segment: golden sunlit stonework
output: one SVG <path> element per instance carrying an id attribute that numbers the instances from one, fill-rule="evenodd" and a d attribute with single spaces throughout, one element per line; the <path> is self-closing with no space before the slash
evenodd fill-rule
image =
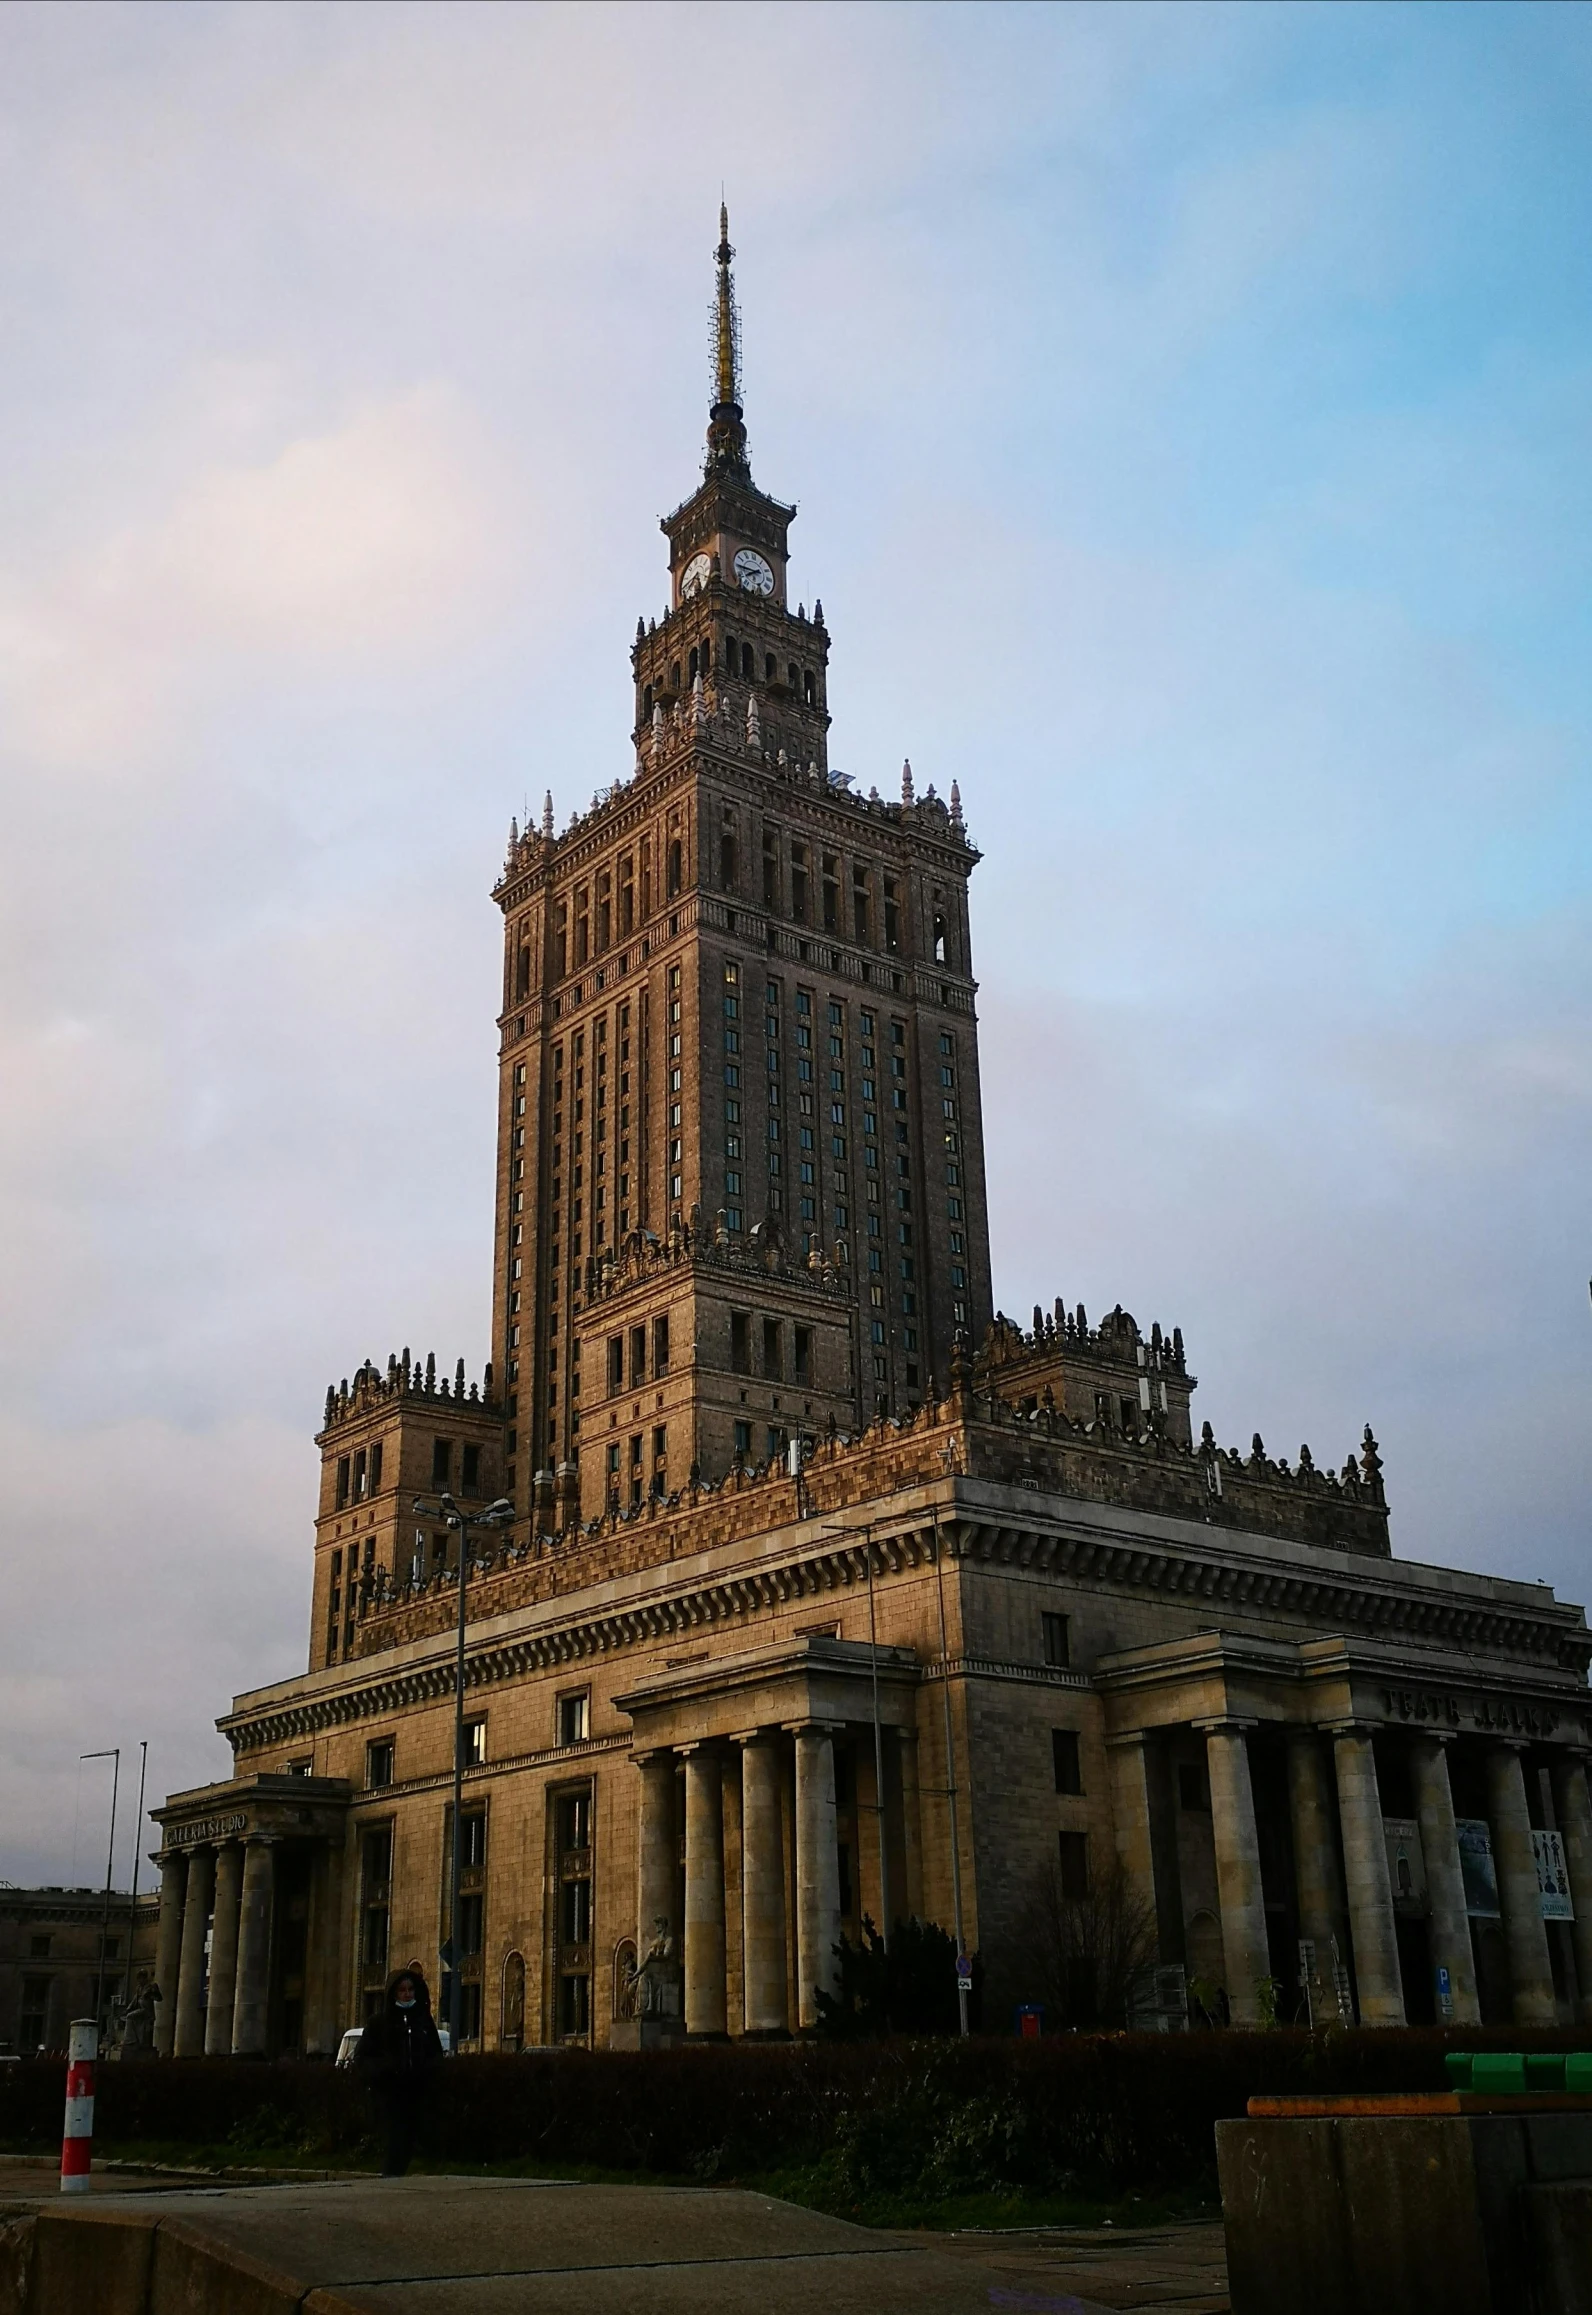
<path id="1" fill-rule="evenodd" d="M 1326 1469 L 1196 1437 L 1182 1334 L 1056 1304 L 1021 1327 L 993 1312 L 968 892 L 976 860 L 957 791 L 862 795 L 828 763 L 828 629 L 788 588 L 789 508 L 751 480 L 726 220 L 721 220 L 704 479 L 667 519 L 670 601 L 633 644 L 633 767 L 565 827 L 513 828 L 494 896 L 504 920 L 492 1358 L 477 1378 L 396 1352 L 325 1399 L 308 1671 L 237 1698 L 223 1720 L 236 1775 L 160 1809 L 159 2046 L 172 2055 L 333 2050 L 401 1960 L 436 1971 L 450 1916 L 459 1530 L 422 1505 L 509 1503 L 511 1523 L 470 1533 L 460 1891 L 464 2039 L 482 2048 L 795 2033 L 814 2027 L 841 1936 L 916 1916 L 978 1953 L 983 2024 L 1005 2031 L 1019 2003 L 1161 2024 L 1288 2015 L 1549 2022 L 1592 2015 L 1592 1824 L 1586 1618 L 1545 1587 L 1395 1561 L 1375 1439 Z"/>

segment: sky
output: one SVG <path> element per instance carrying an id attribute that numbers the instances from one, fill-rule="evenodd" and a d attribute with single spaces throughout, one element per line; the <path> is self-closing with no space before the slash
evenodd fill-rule
<path id="1" fill-rule="evenodd" d="M 736 240 L 754 475 L 799 508 L 791 586 L 831 628 L 832 760 L 864 786 L 959 781 L 970 828 L 997 1302 L 1020 1316 L 1054 1296 L 1181 1326 L 1217 1438 L 1338 1464 L 1370 1420 L 1382 1444 L 1398 1554 L 1588 1591 L 1592 1274 L 1592 13 L 1555 6 L 450 5 L 13 5 L 0 12 L 0 698 L 0 1880 L 94 1884 L 104 1872 L 108 1778 L 79 1752 L 148 1740 L 152 1797 L 227 1773 L 216 1713 L 306 1661 L 318 1418 L 327 1382 L 404 1345 L 479 1367 L 488 1347 L 499 918 L 489 899 L 511 814 L 572 813 L 630 767 L 628 642 L 667 591 L 659 517 L 695 487 L 708 397 L 708 306 L 721 186 Z M 125 1888 L 136 1835 L 125 1783 L 116 1877 Z"/>

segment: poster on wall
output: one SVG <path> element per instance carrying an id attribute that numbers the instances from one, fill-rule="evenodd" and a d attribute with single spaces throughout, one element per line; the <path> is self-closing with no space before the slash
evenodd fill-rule
<path id="1" fill-rule="evenodd" d="M 1559 1832 L 1533 1829 L 1532 1844 L 1537 1873 L 1542 1915 L 1544 1919 L 1573 1920 L 1575 1916 L 1566 1866 L 1562 1836 Z"/>
<path id="2" fill-rule="evenodd" d="M 1426 1877 L 1418 1821 L 1384 1816 L 1383 1823 L 1391 1890 L 1396 1909 L 1413 1912 L 1423 1912 L 1426 1893 Z"/>
<path id="3" fill-rule="evenodd" d="M 1456 1819 L 1456 1827 L 1467 1913 L 1472 1918 L 1499 1919 L 1501 1914 L 1489 1823 L 1484 1819 Z"/>

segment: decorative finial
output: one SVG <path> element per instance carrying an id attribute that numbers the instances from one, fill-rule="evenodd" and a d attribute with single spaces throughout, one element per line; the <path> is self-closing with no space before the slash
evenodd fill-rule
<path id="1" fill-rule="evenodd" d="M 727 468 L 744 477 L 749 475 L 745 429 L 742 420 L 742 396 L 740 322 L 735 300 L 732 264 L 735 253 L 728 237 L 727 205 L 721 203 L 715 300 L 711 312 L 714 392 L 708 432 L 707 469 Z"/>
<path id="2" fill-rule="evenodd" d="M 718 405 L 739 407 L 741 401 L 739 323 L 734 297 L 732 267 L 734 252 L 729 240 L 727 204 L 721 202 L 719 244 L 716 252 L 717 274 L 717 293 L 715 307 L 715 398 Z"/>
<path id="3" fill-rule="evenodd" d="M 950 792 L 950 821 L 953 828 L 961 830 L 964 824 L 958 783 L 953 779 Z"/>
<path id="4" fill-rule="evenodd" d="M 902 800 L 904 805 L 911 805 L 915 799 L 914 783 L 910 759 L 903 761 L 902 776 Z"/>
<path id="5" fill-rule="evenodd" d="M 554 835 L 554 806 L 550 790 L 545 792 L 542 820 L 542 833 L 545 841 L 552 842 Z"/>

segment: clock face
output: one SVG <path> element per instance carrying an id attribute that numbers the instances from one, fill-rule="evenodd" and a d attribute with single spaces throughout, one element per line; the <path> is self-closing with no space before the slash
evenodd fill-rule
<path id="1" fill-rule="evenodd" d="M 681 598 L 691 597 L 703 586 L 711 575 L 713 567 L 712 557 L 707 553 L 703 552 L 696 555 L 686 567 L 681 578 Z"/>
<path id="2" fill-rule="evenodd" d="M 764 596 L 770 595 L 774 587 L 774 574 L 771 567 L 761 554 L 749 548 L 744 548 L 735 555 L 733 567 L 736 579 L 745 591 Z"/>

